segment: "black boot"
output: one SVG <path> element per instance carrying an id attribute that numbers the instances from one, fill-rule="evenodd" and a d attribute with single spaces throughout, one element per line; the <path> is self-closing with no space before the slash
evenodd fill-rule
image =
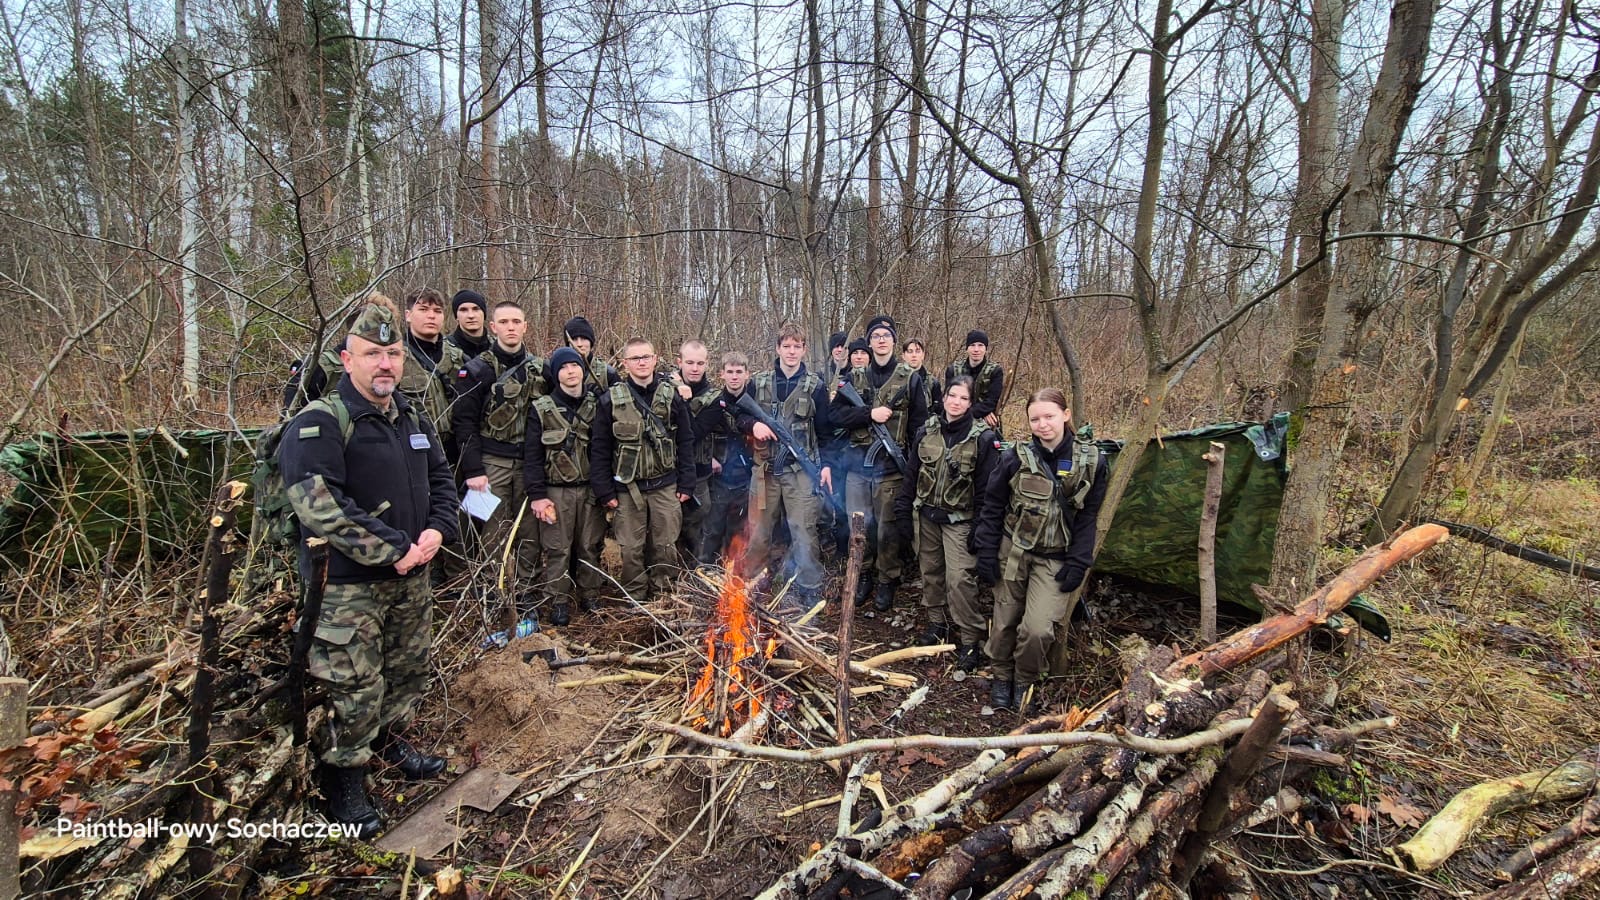
<path id="1" fill-rule="evenodd" d="M 600 601 L 594 598 L 585 596 L 579 599 L 578 606 L 581 611 L 587 613 L 595 613 L 600 607 Z"/>
<path id="2" fill-rule="evenodd" d="M 935 622 L 929 624 L 924 630 L 914 637 L 913 646 L 931 646 L 948 643 L 950 635 L 950 627 L 948 623 L 940 622 Z"/>
<path id="3" fill-rule="evenodd" d="M 961 671 L 971 674 L 982 664 L 982 651 L 977 643 L 959 646 L 956 655 L 956 665 Z"/>
<path id="4" fill-rule="evenodd" d="M 446 763 L 443 758 L 422 753 L 406 740 L 387 728 L 380 732 L 376 748 L 384 761 L 398 767 L 407 780 L 414 781 L 435 777 L 444 770 Z"/>
<path id="5" fill-rule="evenodd" d="M 570 609 L 568 604 L 564 602 L 554 602 L 548 618 L 550 624 L 559 627 L 567 626 L 570 622 Z"/>
<path id="6" fill-rule="evenodd" d="M 338 823 L 357 826 L 356 838 L 363 840 L 370 839 L 378 833 L 382 824 L 379 814 L 369 801 L 364 786 L 365 767 L 337 767 L 322 763 L 319 772 L 322 792 L 326 800 L 325 812 L 329 818 Z"/>
<path id="7" fill-rule="evenodd" d="M 884 582 L 877 586 L 873 599 L 873 608 L 880 612 L 886 612 L 893 608 L 896 585 L 892 582 Z"/>
<path id="8" fill-rule="evenodd" d="M 863 574 L 858 580 L 854 598 L 857 609 L 861 609 L 872 592 L 873 586 L 873 582 L 871 578 L 867 577 Z"/>
<path id="9" fill-rule="evenodd" d="M 1009 679 L 1003 680 L 997 677 L 991 680 L 990 689 L 989 705 L 996 711 L 1013 709 L 1015 701 L 1014 690 L 1014 685 Z"/>

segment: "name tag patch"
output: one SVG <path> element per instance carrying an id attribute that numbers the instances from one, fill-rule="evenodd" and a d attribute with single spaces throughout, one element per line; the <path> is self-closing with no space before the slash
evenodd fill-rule
<path id="1" fill-rule="evenodd" d="M 410 445 L 412 449 L 419 450 L 426 450 L 431 446 L 430 440 L 426 434 L 416 433 L 410 434 Z"/>
<path id="2" fill-rule="evenodd" d="M 320 425 L 311 425 L 299 428 L 298 433 L 298 438 L 302 440 L 314 439 L 320 436 Z"/>

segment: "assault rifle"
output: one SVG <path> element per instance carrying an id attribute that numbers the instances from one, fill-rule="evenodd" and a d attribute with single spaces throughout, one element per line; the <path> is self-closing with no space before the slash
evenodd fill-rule
<path id="1" fill-rule="evenodd" d="M 827 499 L 831 505 L 843 512 L 832 492 L 822 488 L 822 471 L 820 465 L 807 455 L 802 445 L 795 435 L 775 417 L 768 413 L 749 393 L 745 391 L 734 404 L 734 408 L 752 417 L 769 428 L 777 438 L 778 444 L 772 459 L 772 468 L 775 473 L 781 469 L 785 461 L 785 454 L 791 455 L 811 480 L 817 492 Z"/>
<path id="2" fill-rule="evenodd" d="M 903 453 L 888 431 L 884 423 L 870 422 L 869 427 L 876 443 L 888 454 L 900 473 L 908 472 L 908 463 Z M 844 397 L 852 406 L 864 408 L 869 406 L 849 381 L 841 380 L 838 386 L 838 395 Z M 892 407 L 896 403 L 909 391 L 910 385 L 906 385 L 887 405 Z M 876 456 L 870 447 L 868 457 Z"/>

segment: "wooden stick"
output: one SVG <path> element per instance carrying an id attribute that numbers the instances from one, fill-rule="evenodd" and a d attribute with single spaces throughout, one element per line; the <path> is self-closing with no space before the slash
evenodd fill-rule
<path id="1" fill-rule="evenodd" d="M 1546 900 L 1563 896 L 1572 889 L 1590 882 L 1600 871 L 1600 839 L 1596 839 L 1549 861 L 1528 877 L 1483 895 L 1480 900 Z"/>
<path id="2" fill-rule="evenodd" d="M 1208 644 L 1217 641 L 1217 605 L 1215 559 L 1215 540 L 1222 488 L 1226 448 L 1220 442 L 1210 442 L 1208 452 L 1201 457 L 1207 462 L 1207 474 L 1199 529 L 1198 550 L 1200 608 L 1201 617 L 1200 639 Z"/>
<path id="3" fill-rule="evenodd" d="M 628 666 L 655 665 L 665 664 L 673 661 L 663 658 L 616 652 L 608 652 L 601 654 L 589 655 L 567 659 L 559 659 L 547 663 L 547 667 L 553 671 L 582 665 L 615 664 Z"/>
<path id="4" fill-rule="evenodd" d="M 836 685 L 836 728 L 839 744 L 848 743 L 852 737 L 849 717 L 851 696 L 850 687 L 850 658 L 852 652 L 856 586 L 859 580 L 865 552 L 865 534 L 864 513 L 856 512 L 850 516 L 850 547 L 846 573 L 841 596 L 841 614 L 838 635 L 838 654 L 835 671 Z"/>
<path id="5" fill-rule="evenodd" d="M 886 652 L 860 661 L 860 665 L 869 668 L 881 668 L 887 665 L 911 659 L 930 657 L 952 652 L 956 649 L 955 645 L 946 643 L 926 646 L 912 646 Z"/>
<path id="6" fill-rule="evenodd" d="M 194 690 L 191 696 L 189 721 L 186 730 L 189 765 L 192 777 L 189 787 L 188 810 L 190 824 L 208 824 L 213 818 L 209 798 L 216 795 L 216 773 L 207 767 L 210 760 L 210 722 L 215 703 L 215 678 L 220 656 L 218 610 L 227 599 L 231 572 L 238 548 L 235 532 L 235 513 L 248 488 L 243 482 L 230 481 L 218 488 L 202 570 L 206 574 L 199 605 L 200 641 Z M 208 843 L 201 842 L 188 849 L 188 874 L 193 881 L 202 882 L 215 866 L 215 851 Z"/>
<path id="7" fill-rule="evenodd" d="M 1573 819 L 1509 857 L 1495 872 L 1496 877 L 1508 882 L 1520 877 L 1539 862 L 1547 860 L 1582 838 L 1600 832 L 1600 794 L 1590 798 Z"/>
<path id="8" fill-rule="evenodd" d="M 1452 534 L 1499 551 L 1518 559 L 1556 571 L 1595 581 L 1600 581 L 1600 566 L 1589 565 L 1560 557 L 1523 545 L 1497 538 L 1484 528 L 1438 519 L 1428 519 L 1427 522 L 1447 528 Z"/>
<path id="9" fill-rule="evenodd" d="M 872 754 L 866 754 L 856 759 L 847 773 L 842 791 L 839 795 L 840 803 L 837 815 L 836 837 L 844 837 L 850 833 L 855 804 L 861 792 L 863 778 L 867 769 L 877 757 Z"/>
<path id="10" fill-rule="evenodd" d="M 777 813 L 780 818 L 789 818 L 807 811 L 841 802 L 843 793 L 816 799 Z"/>
<path id="11" fill-rule="evenodd" d="M 556 682 L 556 686 L 560 688 L 574 688 L 610 684 L 633 683 L 652 683 L 659 680 L 669 682 L 683 682 L 685 678 L 635 670 L 631 670 L 620 673 L 586 679 Z"/>
<path id="12" fill-rule="evenodd" d="M 1230 740 L 1244 731 L 1253 720 L 1246 718 L 1232 721 L 1215 728 L 1172 739 L 1161 739 L 1095 732 L 1079 732 L 1024 734 L 966 738 L 931 735 L 918 735 L 887 739 L 864 739 L 837 746 L 800 750 L 737 743 L 705 734 L 674 724 L 656 721 L 646 723 L 648 727 L 742 756 L 793 762 L 824 762 L 874 752 L 930 748 L 961 750 L 1017 749 L 1027 747 L 1096 744 L 1126 748 L 1149 754 L 1179 754 Z"/>
<path id="13" fill-rule="evenodd" d="M 14 781 L 12 789 L 0 793 L 0 897 L 16 897 L 20 895 L 19 824 L 16 813 L 19 794 Z M 0 678 L 0 753 L 22 746 L 27 736 L 26 714 L 28 682 L 22 678 Z"/>
<path id="14" fill-rule="evenodd" d="M 1447 538 L 1448 532 L 1443 526 L 1427 524 L 1415 527 L 1397 536 L 1390 542 L 1369 549 L 1330 582 L 1302 601 L 1290 612 L 1272 617 L 1223 639 L 1217 643 L 1175 661 L 1162 675 L 1169 680 L 1181 677 L 1205 678 L 1234 668 L 1272 650 L 1327 620 L 1328 616 L 1344 608 L 1355 595 L 1369 586 L 1394 566 L 1414 558 Z"/>

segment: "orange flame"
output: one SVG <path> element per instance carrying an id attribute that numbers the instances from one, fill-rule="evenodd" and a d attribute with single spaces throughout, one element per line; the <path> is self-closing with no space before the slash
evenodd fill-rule
<path id="1" fill-rule="evenodd" d="M 730 564 L 717 604 L 715 621 L 708 627 L 705 637 L 706 664 L 690 691 L 684 710 L 694 716 L 692 722 L 697 727 L 710 723 L 714 717 L 722 735 L 730 735 L 737 724 L 754 716 L 762 709 L 764 700 L 760 674 L 755 664 L 769 654 L 763 654 L 759 622 L 752 610 L 746 582 L 733 572 Z M 719 697 L 726 697 L 725 703 L 719 703 Z"/>

